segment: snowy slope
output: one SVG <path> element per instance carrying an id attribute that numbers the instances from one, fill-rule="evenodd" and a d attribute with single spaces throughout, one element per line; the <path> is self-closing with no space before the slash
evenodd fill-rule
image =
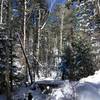
<path id="1" fill-rule="evenodd" d="M 86 78 L 81 79 L 80 82 L 90 82 L 95 84 L 99 84 L 100 82 L 100 70 L 98 71 L 96 71 L 95 74 Z"/>
<path id="2" fill-rule="evenodd" d="M 76 100 L 100 100 L 100 70 L 98 71 L 96 71 L 95 74 L 86 78 L 81 79 L 78 83 L 73 82 L 72 86 L 67 80 L 65 83 L 62 87 L 58 89 L 53 91 L 52 96 L 54 97 L 52 97 L 53 99 L 51 100 L 65 100 L 69 99 L 67 100 L 72 100 L 73 96 L 75 96 Z"/>
<path id="3" fill-rule="evenodd" d="M 77 89 L 77 92 L 79 96 L 78 95 L 78 100 L 100 100 L 100 70 L 98 71 L 96 71 L 95 74 L 86 78 L 81 79 L 80 82 L 80 83 Z"/>
<path id="4" fill-rule="evenodd" d="M 78 100 L 100 100 L 100 96 L 99 91 L 97 87 L 98 87 L 98 85 L 90 83 L 82 83 L 84 84 L 79 84 L 81 85 L 77 87 L 76 92 L 77 90 L 77 96 L 78 94 L 77 99 Z M 100 85 L 99 88 L 100 90 Z"/>
<path id="5" fill-rule="evenodd" d="M 22 87 L 18 90 L 16 92 L 14 95 L 14 100 L 18 100 L 19 99 L 24 100 L 22 99 L 27 98 L 28 93 L 31 92 L 33 95 L 33 100 L 73 100 L 71 99 L 75 97 L 76 99 L 74 100 L 100 100 L 100 70 L 98 71 L 96 71 L 95 74 L 86 78 L 81 79 L 79 82 L 75 82 L 69 83 L 69 81 L 68 80 L 64 81 L 58 80 L 53 80 L 48 79 L 43 81 L 42 79 L 42 83 L 43 82 L 49 81 L 47 82 L 52 83 L 52 80 L 53 82 L 54 83 L 59 83 L 59 81 L 62 85 L 59 88 L 53 89 L 51 94 L 47 95 L 48 94 L 43 94 L 39 89 L 35 90 L 30 90 L 30 87 Z M 1 98 L 0 98 L 0 100 L 5 100 Z"/>

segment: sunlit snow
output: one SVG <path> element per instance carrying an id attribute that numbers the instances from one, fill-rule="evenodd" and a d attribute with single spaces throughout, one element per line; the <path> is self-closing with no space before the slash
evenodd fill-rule
<path id="1" fill-rule="evenodd" d="M 100 70 L 98 71 L 96 71 L 95 74 L 86 78 L 81 79 L 79 82 L 71 82 L 71 84 L 68 80 L 64 81 L 58 80 L 54 80 L 50 78 L 44 79 L 44 81 L 43 80 L 41 81 L 40 79 L 40 82 L 44 82 L 48 82 L 52 84 L 52 82 L 56 84 L 63 84 L 58 87 L 59 88 L 52 89 L 52 93 L 49 95 L 45 94 L 41 94 L 43 93 L 39 90 L 30 90 L 30 88 L 26 88 L 22 87 L 23 88 L 19 89 L 17 95 L 15 95 L 16 98 L 20 97 L 21 98 L 23 98 L 25 95 L 26 97 L 29 91 L 33 94 L 33 98 L 35 98 L 32 100 L 49 100 L 47 99 L 52 100 L 72 100 L 72 98 L 75 98 L 75 100 L 100 100 Z M 16 100 L 18 99 L 14 99 Z M 38 81 L 39 83 L 39 80 Z"/>

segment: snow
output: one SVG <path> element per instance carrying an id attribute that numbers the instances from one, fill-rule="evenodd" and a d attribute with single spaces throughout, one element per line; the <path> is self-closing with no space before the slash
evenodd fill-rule
<path id="1" fill-rule="evenodd" d="M 42 100 L 39 98 L 43 98 L 43 94 L 42 96 L 41 93 L 38 91 L 33 91 L 28 88 L 24 87 L 23 87 L 19 89 L 13 97 L 13 100 L 24 100 L 24 99 L 28 100 L 28 93 L 32 93 L 33 99 L 34 100 L 36 97 L 37 99 L 38 100 Z"/>
<path id="2" fill-rule="evenodd" d="M 86 78 L 81 79 L 80 82 L 88 82 L 98 84 L 100 84 L 100 70 L 98 71 L 96 71 L 94 75 L 90 76 L 89 76 Z"/>
<path id="3" fill-rule="evenodd" d="M 78 98 L 78 100 L 100 100 L 100 70 L 98 71 L 96 71 L 95 74 L 86 78 L 81 79 L 80 81 L 80 85 L 77 89 L 78 95 L 80 95 Z"/>
<path id="4" fill-rule="evenodd" d="M 96 71 L 95 74 L 86 78 L 81 79 L 80 81 L 76 83 L 74 81 L 73 83 L 73 87 L 67 80 L 65 83 L 61 88 L 54 90 L 53 89 L 52 95 L 54 99 L 52 100 L 64 100 L 69 99 L 67 100 L 72 100 L 72 97 L 75 96 L 76 100 L 100 100 L 100 70 L 98 71 Z"/>
<path id="5" fill-rule="evenodd" d="M 100 100 L 100 95 L 98 91 L 98 90 L 94 84 L 90 83 L 83 83 L 85 84 L 81 84 L 81 85 L 77 87 L 77 91 L 76 91 L 78 95 L 77 98 L 77 100 Z"/>
<path id="6" fill-rule="evenodd" d="M 57 89 L 54 89 L 52 93 L 51 94 L 52 96 L 50 97 L 54 99 L 51 100 L 64 100 L 69 99 L 67 100 L 71 99 L 72 95 L 71 96 L 72 92 L 72 88 L 68 81 L 64 81 L 66 82 L 62 85 L 63 86 Z"/>
<path id="7" fill-rule="evenodd" d="M 48 78 L 44 80 L 38 80 L 37 84 L 38 83 L 40 82 L 41 85 L 41 83 L 46 84 L 60 84 L 59 87 L 53 88 L 51 93 L 47 94 L 44 94 L 39 88 L 38 86 L 35 90 L 31 88 L 34 86 L 34 83 L 32 87 L 24 87 L 26 86 L 21 87 L 17 90 L 15 91 L 17 92 L 13 93 L 13 98 L 14 100 L 18 100 L 19 99 L 24 100 L 25 97 L 26 99 L 27 100 L 28 94 L 30 91 L 33 96 L 33 100 L 72 100 L 72 98 L 75 98 L 75 100 L 100 100 L 100 70 L 98 71 L 96 71 L 94 75 L 89 76 L 86 78 L 84 78 L 77 82 L 70 82 L 67 80 L 63 81 L 59 80 L 55 80 Z M 6 96 L 0 96 L 0 100 L 6 100 L 5 97 Z"/>

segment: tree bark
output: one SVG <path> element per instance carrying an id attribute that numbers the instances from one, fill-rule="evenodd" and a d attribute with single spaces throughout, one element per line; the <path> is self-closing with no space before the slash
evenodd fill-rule
<path id="1" fill-rule="evenodd" d="M 0 23 L 4 22 L 3 21 L 3 0 L 1 0 L 1 6 L 0 17 Z"/>
<path id="2" fill-rule="evenodd" d="M 98 4 L 99 14 L 100 16 L 100 1 L 98 0 Z"/>
<path id="3" fill-rule="evenodd" d="M 8 48 L 6 44 L 4 44 L 4 45 L 6 49 L 6 56 L 7 54 L 6 59 L 7 57 L 6 64 L 6 71 L 5 76 L 6 88 L 6 92 L 7 100 L 11 100 L 11 96 L 10 87 L 10 80 L 9 76 L 10 76 L 9 72 L 10 68 L 9 63 L 9 53 Z"/>
<path id="4" fill-rule="evenodd" d="M 37 25 L 36 23 L 37 35 L 37 40 L 36 53 L 36 58 L 39 62 L 39 54 L 40 42 L 40 35 L 41 31 L 40 33 L 41 29 L 40 25 L 41 13 L 40 8 L 39 8 L 38 12 Z M 39 78 L 39 68 L 37 64 L 36 65 L 36 73 Z"/>
<path id="5" fill-rule="evenodd" d="M 26 19 L 27 15 L 27 11 L 26 13 L 27 7 L 27 0 L 24 0 L 24 21 L 23 25 L 24 23 L 23 28 L 24 37 L 23 40 L 23 46 L 25 54 L 26 54 L 26 25 L 27 17 Z M 26 81 L 28 81 L 28 73 L 26 65 L 25 66 L 25 71 L 26 77 Z"/>
<path id="6" fill-rule="evenodd" d="M 27 7 L 26 3 L 28 2 L 25 0 L 24 1 L 24 24 L 23 28 L 24 34 L 24 45 L 23 46 L 25 50 L 26 44 L 26 18 L 27 12 L 26 14 Z"/>
<path id="7" fill-rule="evenodd" d="M 33 83 L 32 78 L 31 70 L 30 67 L 29 62 L 26 55 L 23 45 L 21 39 L 19 35 L 19 33 L 17 33 L 21 47 L 22 51 L 24 55 L 27 66 L 30 78 L 31 84 Z"/>
<path id="8" fill-rule="evenodd" d="M 95 3 L 96 1 L 96 10 L 98 15 L 100 16 L 100 0 L 96 0 Z"/>
<path id="9" fill-rule="evenodd" d="M 5 44 L 5 48 L 6 48 L 6 55 L 7 55 L 7 66 L 6 67 L 8 68 L 6 69 L 5 81 L 6 81 L 6 88 L 7 88 L 7 100 L 11 100 L 11 91 L 10 91 L 12 86 L 12 83 L 11 82 L 12 80 L 10 80 L 10 73 L 9 72 L 13 71 L 11 69 L 12 69 L 12 65 L 9 64 L 9 59 L 11 56 L 9 53 L 11 53 L 11 52 L 9 52 L 10 50 L 9 49 L 8 46 L 6 45 L 7 43 Z M 8 38 L 10 38 L 11 35 L 13 34 L 11 33 L 11 12 L 13 11 L 11 10 L 11 0 L 9 0 L 9 2 L 8 2 L 8 9 L 7 9 L 8 13 L 7 13 L 8 18 L 7 18 L 8 31 L 7 32 L 8 32 Z M 9 39 L 7 42 L 11 41 L 11 39 Z M 1 23 L 3 19 L 1 18 Z M 3 4 L 3 1 L 2 1 Z M 1 16 L 1 17 L 3 17 Z M 3 7 L 3 6 L 2 6 Z M 2 15 L 2 14 L 1 14 Z M 9 43 L 8 43 L 9 44 Z M 12 62 L 11 62 L 12 63 Z M 10 83 L 11 83 L 11 84 Z"/>
<path id="10" fill-rule="evenodd" d="M 63 29 L 64 17 L 64 13 L 63 4 L 61 7 L 61 19 L 60 32 L 60 55 L 62 55 L 62 43 L 63 45 L 62 41 L 63 42 L 62 38 L 63 40 Z"/>

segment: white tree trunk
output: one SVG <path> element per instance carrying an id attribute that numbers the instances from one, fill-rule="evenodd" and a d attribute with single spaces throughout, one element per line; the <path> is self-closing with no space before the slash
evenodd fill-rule
<path id="1" fill-rule="evenodd" d="M 92 0 L 95 5 L 96 14 L 100 16 L 100 0 Z"/>
<path id="2" fill-rule="evenodd" d="M 0 17 L 0 23 L 4 22 L 3 21 L 3 0 L 1 0 L 1 6 Z"/>
<path id="3" fill-rule="evenodd" d="M 38 38 L 37 42 L 36 53 L 36 58 L 38 62 L 39 60 L 39 54 L 40 48 L 39 50 L 40 46 L 40 33 L 41 31 L 40 24 L 41 12 L 39 8 L 38 14 L 39 16 L 37 22 L 38 20 L 37 26 L 38 24 L 37 29 L 37 36 L 38 34 L 37 40 Z M 39 78 L 39 68 L 37 64 L 36 66 L 36 73 Z"/>
<path id="4" fill-rule="evenodd" d="M 63 30 L 64 18 L 64 10 L 62 5 L 61 10 L 61 19 L 60 32 L 60 53 L 62 56 L 62 45 L 63 43 L 62 44 L 63 40 L 62 42 L 63 36 Z"/>
<path id="5" fill-rule="evenodd" d="M 39 8 L 39 12 L 38 25 L 38 31 L 37 35 L 38 33 L 38 37 L 37 50 L 37 60 L 39 60 L 39 53 L 40 41 L 40 31 L 41 33 L 40 23 L 41 13 Z"/>
<path id="6" fill-rule="evenodd" d="M 23 40 L 23 48 L 26 54 L 26 23 L 27 17 L 26 19 L 27 11 L 26 13 L 27 7 L 27 0 L 24 0 L 24 21 L 23 25 L 24 23 L 23 28 L 23 35 L 24 33 Z M 29 81 L 29 76 L 28 78 L 29 75 L 26 62 L 25 63 L 25 71 L 26 77 L 26 81 Z"/>
<path id="7" fill-rule="evenodd" d="M 27 11 L 26 13 L 27 8 L 27 4 L 26 6 L 27 2 L 28 1 L 24 0 L 24 24 L 23 28 L 24 34 L 24 44 L 23 42 L 24 46 L 24 50 L 25 50 L 26 44 L 26 19 Z"/>
<path id="8" fill-rule="evenodd" d="M 97 0 L 97 5 L 98 13 L 100 16 L 100 0 Z"/>
<path id="9" fill-rule="evenodd" d="M 47 49 L 46 52 L 46 67 L 45 65 L 46 69 L 45 77 L 49 76 L 48 75 L 48 49 L 46 48 Z"/>
<path id="10" fill-rule="evenodd" d="M 57 45 L 57 41 L 58 43 L 57 38 L 57 34 L 56 37 L 54 40 L 54 49 L 55 59 L 54 57 L 55 62 L 54 66 L 55 65 L 56 68 L 57 64 L 57 60 L 60 58 L 55 56 L 57 56 L 58 56 L 58 52 L 57 49 L 58 51 Z"/>

